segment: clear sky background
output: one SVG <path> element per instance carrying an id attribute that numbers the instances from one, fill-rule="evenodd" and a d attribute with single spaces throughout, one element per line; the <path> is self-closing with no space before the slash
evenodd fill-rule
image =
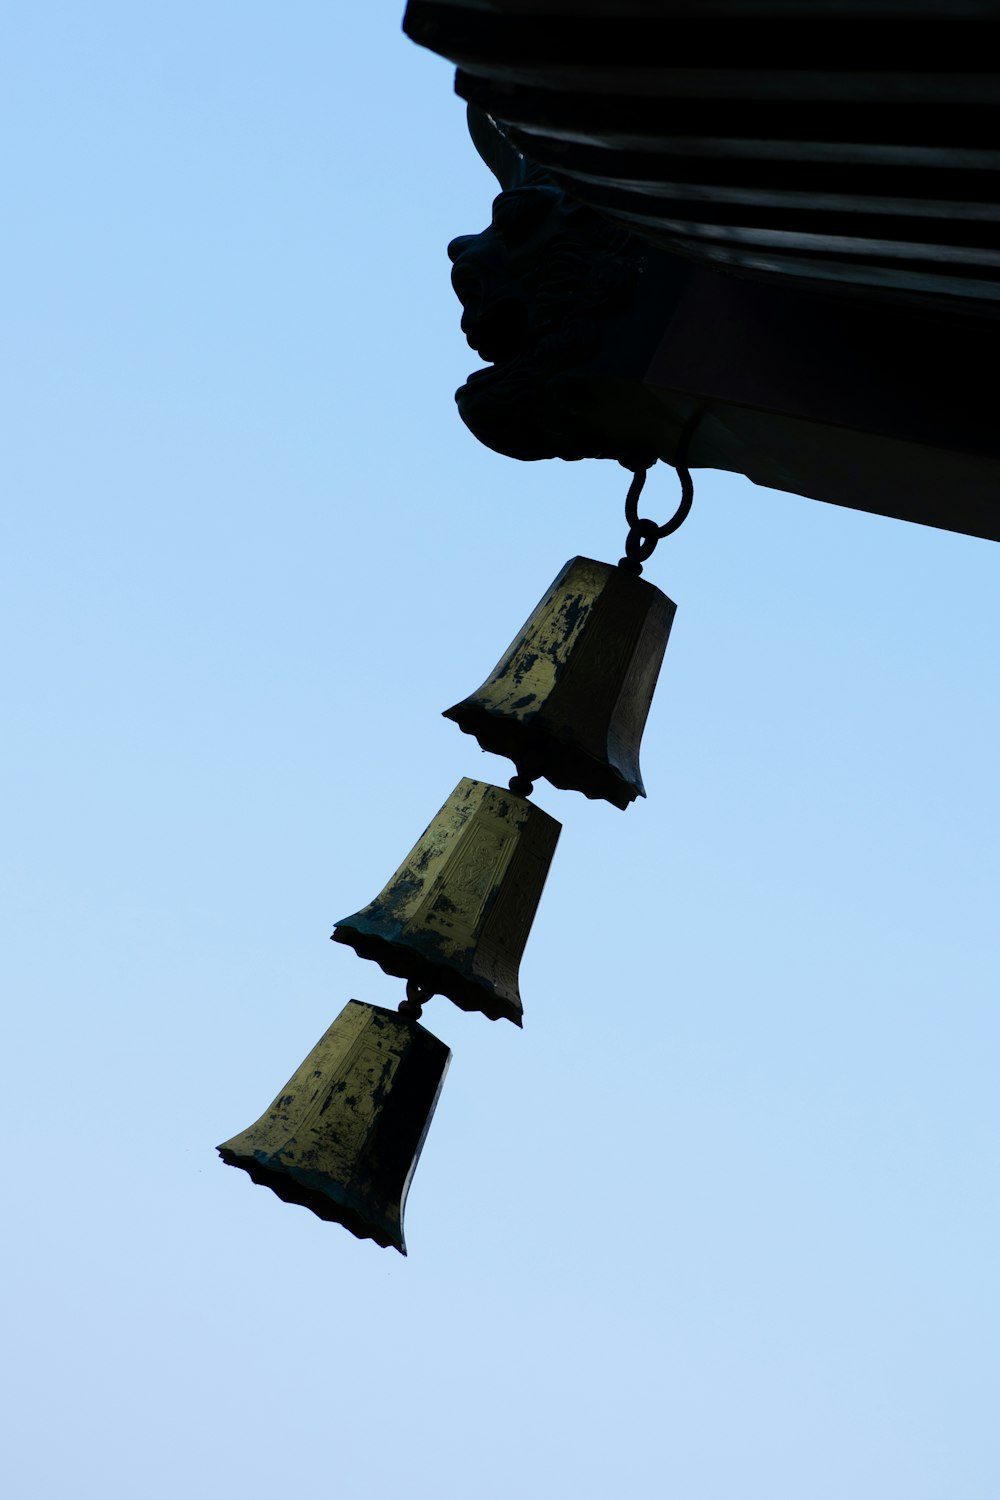
<path id="1" fill-rule="evenodd" d="M 403 986 L 327 938 L 334 920 L 371 900 L 462 775 L 505 781 L 510 771 L 438 716 L 481 681 L 568 556 L 619 557 L 625 473 L 613 463 L 517 465 L 477 445 L 458 420 L 451 394 L 474 366 L 448 280 L 447 240 L 486 223 L 494 184 L 469 143 L 448 66 L 402 39 L 396 4 L 9 0 L 0 16 L 3 632 L 5 1222 L 2 1242 L 4 1493 L 13 1500 L 261 1500 L 279 1493 L 394 1499 L 995 1500 L 1000 1491 L 998 1344 L 998 569 L 998 547 L 699 474 L 693 516 L 646 569 L 679 607 L 642 753 L 648 798 L 625 813 L 541 786 L 536 797 L 565 827 L 522 970 L 524 1033 L 433 1000 L 424 1020 L 455 1054 L 409 1201 L 407 1261 L 290 1206 L 218 1162 L 214 1145 L 254 1121 L 349 997 L 395 1006 Z M 675 476 L 657 468 L 643 507 L 666 516 L 676 503 Z"/>

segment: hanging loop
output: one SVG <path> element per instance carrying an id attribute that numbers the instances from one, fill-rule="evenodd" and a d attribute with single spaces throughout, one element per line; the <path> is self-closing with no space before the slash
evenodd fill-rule
<path id="1" fill-rule="evenodd" d="M 432 987 L 420 985 L 412 978 L 407 981 L 406 988 L 406 998 L 397 1008 L 399 1013 L 409 1016 L 415 1020 L 420 1018 L 423 1006 L 436 993 Z"/>
<path id="2" fill-rule="evenodd" d="M 625 556 L 619 560 L 618 566 L 631 573 L 641 574 L 642 563 L 650 557 L 659 541 L 675 532 L 685 521 L 692 508 L 694 487 L 690 471 L 680 463 L 675 466 L 681 486 L 681 500 L 673 516 L 665 523 L 659 524 L 638 514 L 638 500 L 643 488 L 648 469 L 635 470 L 626 498 L 625 513 L 629 528 L 625 546 Z M 686 457 L 687 435 L 677 457 Z"/>

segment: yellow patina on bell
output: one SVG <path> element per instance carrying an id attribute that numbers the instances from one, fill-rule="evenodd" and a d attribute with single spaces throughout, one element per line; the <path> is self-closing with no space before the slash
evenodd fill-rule
<path id="1" fill-rule="evenodd" d="M 256 1183 L 270 1187 L 283 1200 L 305 1206 L 322 1219 L 340 1223 L 359 1238 L 368 1238 L 406 1254 L 402 1220 L 406 1197 L 451 1056 L 449 1049 L 414 1020 L 398 1013 L 351 1000 L 256 1124 L 217 1148 L 225 1163 L 245 1170 Z"/>
<path id="2" fill-rule="evenodd" d="M 365 908 L 337 923 L 332 938 L 353 947 L 360 956 L 374 960 L 388 973 L 410 979 L 427 990 L 448 997 L 461 1008 L 521 1024 L 522 1008 L 517 971 L 562 826 L 537 806 L 503 788 L 463 778 L 384 890 Z"/>
<path id="3" fill-rule="evenodd" d="M 544 777 L 557 787 L 575 790 L 623 809 L 645 792 L 639 766 L 639 747 L 676 607 L 658 588 L 625 569 L 578 556 L 567 563 L 489 678 L 476 692 L 444 713 L 465 732 L 474 735 L 483 749 L 509 757 L 528 780 Z"/>

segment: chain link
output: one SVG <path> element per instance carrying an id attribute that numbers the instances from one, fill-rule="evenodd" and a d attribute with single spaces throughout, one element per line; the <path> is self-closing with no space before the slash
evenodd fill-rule
<path id="1" fill-rule="evenodd" d="M 412 978 L 406 982 L 406 999 L 397 1006 L 398 1012 L 415 1020 L 421 1017 L 423 1005 L 436 993 L 431 986 L 420 985 Z"/>
<path id="2" fill-rule="evenodd" d="M 659 541 L 677 530 L 689 515 L 693 501 L 693 480 L 687 468 L 677 464 L 676 471 L 681 484 L 681 500 L 675 513 L 667 522 L 660 524 L 646 517 L 639 517 L 638 500 L 644 486 L 648 469 L 635 470 L 626 498 L 625 514 L 629 527 L 625 545 L 625 556 L 619 560 L 618 567 L 638 575 L 642 573 L 642 563 L 650 557 Z"/>

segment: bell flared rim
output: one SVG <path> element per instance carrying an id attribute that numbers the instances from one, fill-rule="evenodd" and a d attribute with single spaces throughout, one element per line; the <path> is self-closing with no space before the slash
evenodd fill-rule
<path id="1" fill-rule="evenodd" d="M 445 962 L 437 962 L 404 938 L 392 939 L 367 929 L 368 925 L 359 913 L 336 923 L 330 939 L 348 945 L 362 958 L 376 962 L 384 972 L 394 977 L 410 980 L 450 1000 L 463 1011 L 481 1013 L 491 1020 L 505 1019 L 522 1028 L 523 1014 L 519 996 L 500 993 L 483 978 L 466 974 Z"/>
<path id="2" fill-rule="evenodd" d="M 359 1239 L 371 1239 L 383 1248 L 394 1247 L 403 1257 L 407 1255 L 401 1221 L 397 1227 L 377 1218 L 352 1194 L 320 1172 L 295 1167 L 260 1151 L 248 1154 L 232 1150 L 228 1142 L 216 1148 L 224 1164 L 244 1170 L 255 1184 L 269 1188 L 283 1201 L 304 1207 L 322 1220 L 339 1224 Z"/>
<path id="3" fill-rule="evenodd" d="M 599 760 L 592 752 L 577 743 L 570 730 L 560 732 L 545 724 L 515 719 L 474 699 L 467 699 L 442 712 L 442 716 L 457 725 L 461 731 L 475 738 L 482 750 L 501 755 L 526 771 L 532 780 L 543 779 L 560 790 L 578 791 L 590 800 L 603 800 L 623 811 L 638 797 L 647 797 L 637 766 L 628 775 L 611 763 Z"/>

